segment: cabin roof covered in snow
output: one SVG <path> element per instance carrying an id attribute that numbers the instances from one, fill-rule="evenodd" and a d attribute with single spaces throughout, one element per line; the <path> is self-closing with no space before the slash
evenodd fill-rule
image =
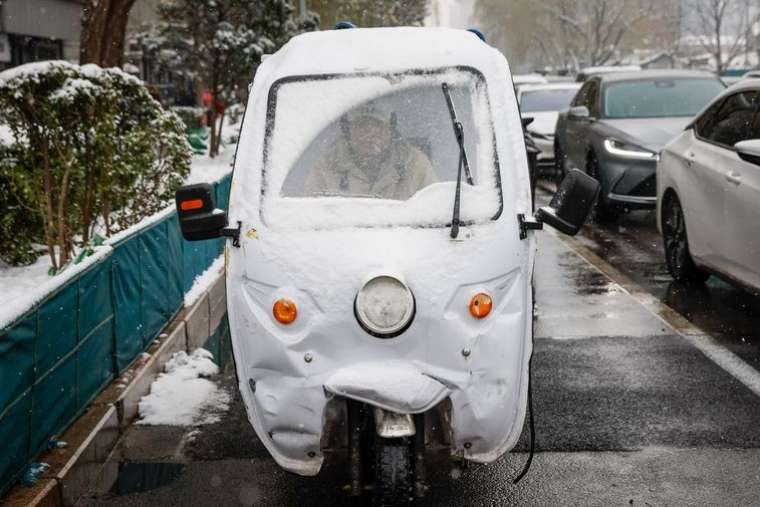
<path id="1" fill-rule="evenodd" d="M 379 28 L 331 30 L 305 33 L 293 38 L 279 51 L 263 62 L 258 72 L 270 74 L 266 77 L 271 82 L 283 77 L 299 75 L 356 73 L 361 72 L 389 72 L 413 69 L 426 69 L 455 66 L 470 66 L 478 69 L 491 64 L 498 51 L 484 43 L 475 35 L 469 31 L 443 28 L 429 28 L 398 27 L 394 28 Z"/>

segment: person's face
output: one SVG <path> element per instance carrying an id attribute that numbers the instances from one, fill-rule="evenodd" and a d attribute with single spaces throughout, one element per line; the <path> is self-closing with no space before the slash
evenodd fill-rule
<path id="1" fill-rule="evenodd" d="M 392 132 L 390 124 L 372 117 L 363 117 L 357 119 L 351 123 L 349 130 L 349 140 L 354 151 L 361 156 L 376 156 L 384 152 L 390 146 Z"/>

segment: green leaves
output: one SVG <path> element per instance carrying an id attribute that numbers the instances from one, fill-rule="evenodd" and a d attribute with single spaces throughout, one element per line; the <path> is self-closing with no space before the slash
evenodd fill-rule
<path id="1" fill-rule="evenodd" d="M 172 198 L 173 192 L 189 171 L 190 153 L 183 135 L 184 125 L 174 113 L 165 110 L 149 94 L 141 82 L 117 69 L 103 69 L 94 65 L 77 66 L 61 62 L 53 62 L 46 65 L 34 64 L 0 74 L 0 116 L 10 132 L 10 140 L 0 147 L 0 205 L 9 211 L 0 222 L 0 258 L 12 264 L 26 264 L 38 257 L 32 244 L 45 243 L 55 271 L 90 240 L 94 231 L 112 234 L 163 208 Z"/>

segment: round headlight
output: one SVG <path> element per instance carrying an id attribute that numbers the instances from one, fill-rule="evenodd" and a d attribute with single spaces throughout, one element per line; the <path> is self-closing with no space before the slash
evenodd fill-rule
<path id="1" fill-rule="evenodd" d="M 404 332 L 411 323 L 415 312 L 415 301 L 413 295 L 407 286 L 396 278 L 389 276 L 378 276 L 367 282 L 357 295 L 355 302 L 355 313 L 358 321 L 365 330 L 376 337 L 389 338 L 397 336 Z"/>

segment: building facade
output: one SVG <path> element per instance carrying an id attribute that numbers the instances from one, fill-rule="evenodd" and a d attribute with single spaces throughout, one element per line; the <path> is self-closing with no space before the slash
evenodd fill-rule
<path id="1" fill-rule="evenodd" d="M 59 59 L 77 61 L 79 57 L 79 44 L 81 29 L 82 0 L 0 0 L 0 70 L 35 61 Z"/>

